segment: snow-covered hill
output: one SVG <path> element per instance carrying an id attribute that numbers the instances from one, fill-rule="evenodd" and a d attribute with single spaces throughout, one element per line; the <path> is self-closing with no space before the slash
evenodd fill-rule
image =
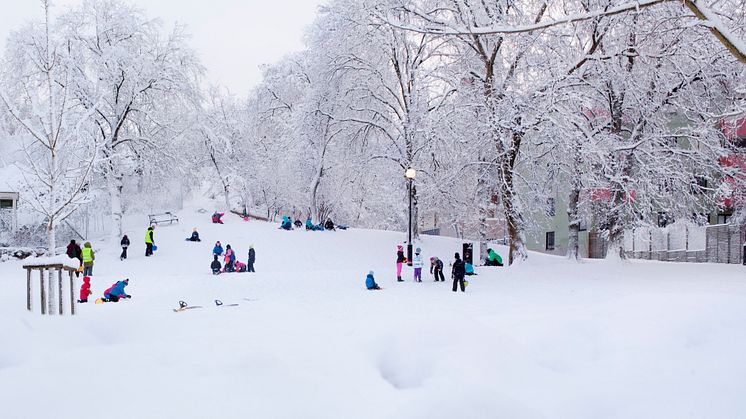
<path id="1" fill-rule="evenodd" d="M 226 225 L 209 224 L 209 214 L 181 213 L 182 224 L 156 228 L 157 253 L 153 258 L 144 258 L 145 217 L 129 219 L 130 259 L 120 263 L 118 245 L 99 242 L 93 281 L 94 297 L 118 279 L 130 278 L 130 300 L 119 303 L 78 305 L 78 317 L 45 317 L 25 311 L 25 276 L 18 261 L 0 264 L 0 417 L 5 418 L 423 418 L 461 418 L 736 417 L 746 409 L 744 378 L 746 374 L 746 277 L 743 266 L 703 265 L 642 262 L 619 264 L 604 262 L 570 263 L 561 258 L 533 254 L 527 263 L 508 269 L 478 268 L 465 293 L 451 293 L 451 283 L 433 283 L 428 274 L 422 284 L 413 283 L 411 270 L 405 269 L 406 283 L 395 282 L 395 247 L 405 236 L 400 233 L 360 230 L 331 232 L 279 231 L 275 225 L 226 216 Z M 257 249 L 256 274 L 226 274 L 215 277 L 208 272 L 214 241 L 231 244 L 244 262 L 250 243 Z M 436 254 L 448 262 L 461 245 L 457 240 L 428 237 L 422 243 L 425 258 Z M 365 291 L 364 278 L 371 269 L 384 291 Z M 205 308 L 174 314 L 179 299 Z M 199 244 L 185 241 L 195 226 L 204 240 Z M 215 308 L 213 299 L 240 306 Z"/>

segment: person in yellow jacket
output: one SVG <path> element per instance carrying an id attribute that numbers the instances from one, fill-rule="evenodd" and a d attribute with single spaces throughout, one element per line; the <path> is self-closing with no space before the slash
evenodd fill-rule
<path id="1" fill-rule="evenodd" d="M 153 253 L 153 247 L 155 243 L 154 240 L 154 228 L 155 227 L 151 226 L 147 229 L 145 238 L 146 248 L 145 256 L 148 257 L 152 255 Z"/>
<path id="2" fill-rule="evenodd" d="M 92 276 L 93 265 L 95 258 L 95 254 L 91 246 L 90 242 L 86 242 L 81 252 L 84 270 L 83 271 L 83 276 Z"/>

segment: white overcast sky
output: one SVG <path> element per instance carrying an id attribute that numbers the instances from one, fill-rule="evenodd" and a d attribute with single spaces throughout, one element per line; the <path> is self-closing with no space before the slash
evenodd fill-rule
<path id="1" fill-rule="evenodd" d="M 318 7 L 325 0 L 124 0 L 145 10 L 148 16 L 161 18 L 166 28 L 172 28 L 175 23 L 186 24 L 193 37 L 191 44 L 197 51 L 208 72 L 208 81 L 228 88 L 234 93 L 243 95 L 260 80 L 259 65 L 275 62 L 285 54 L 302 49 L 304 29 L 313 22 Z M 7 35 L 30 20 L 43 18 L 43 12 L 38 0 L 0 0 L 0 39 L 4 48 Z M 53 2 L 58 11 L 65 5 L 80 4 L 83 0 L 57 0 Z"/>

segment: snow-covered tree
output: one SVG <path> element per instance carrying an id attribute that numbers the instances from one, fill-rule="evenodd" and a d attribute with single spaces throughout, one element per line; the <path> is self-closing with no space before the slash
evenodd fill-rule
<path id="1" fill-rule="evenodd" d="M 90 133 L 89 120 L 91 112 L 83 108 L 76 100 L 72 86 L 75 75 L 74 69 L 75 61 L 68 48 L 68 40 L 57 36 L 50 17 L 50 1 L 42 0 L 45 16 L 44 22 L 32 24 L 14 33 L 9 39 L 7 53 L 3 66 L 0 100 L 17 127 L 15 139 L 20 142 L 25 158 L 21 168 L 26 188 L 22 197 L 33 209 L 44 217 L 47 234 L 47 253 L 54 256 L 56 249 L 56 228 L 82 204 L 86 202 L 90 179 L 99 146 Z M 100 98 L 95 98 L 94 103 L 100 102 Z"/>

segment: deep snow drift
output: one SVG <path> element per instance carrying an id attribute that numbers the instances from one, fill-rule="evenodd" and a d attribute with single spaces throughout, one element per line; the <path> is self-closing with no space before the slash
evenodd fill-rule
<path id="1" fill-rule="evenodd" d="M 78 305 L 78 317 L 43 316 L 25 311 L 25 275 L 20 262 L 0 263 L 0 418 L 535 418 L 630 418 L 737 417 L 746 411 L 746 271 L 740 266 L 635 262 L 620 264 L 592 261 L 579 264 L 533 253 L 526 264 L 508 269 L 478 268 L 465 293 L 451 293 L 451 282 L 434 283 L 426 272 L 420 285 L 412 282 L 412 270 L 405 268 L 405 283 L 395 283 L 395 246 L 405 235 L 398 233 L 358 230 L 332 232 L 280 231 L 275 223 L 247 222 L 226 214 L 226 225 L 210 225 L 209 215 L 184 211 L 181 224 L 156 228 L 157 253 L 152 259 L 144 258 L 145 216 L 129 219 L 130 259 L 119 262 L 119 244 L 93 243 L 98 252 L 92 283 L 95 298 L 114 281 L 129 277 L 131 300 L 118 303 Z M 210 275 L 211 250 L 216 239 L 233 246 L 244 263 L 250 243 L 257 251 L 256 274 Z M 434 254 L 449 262 L 461 243 L 455 240 L 429 237 L 422 242 L 425 259 Z M 365 291 L 364 278 L 372 269 L 384 291 Z M 180 299 L 206 308 L 174 313 Z M 199 227 L 202 243 L 185 242 L 193 226 Z M 240 306 L 215 308 L 213 299 Z"/>

